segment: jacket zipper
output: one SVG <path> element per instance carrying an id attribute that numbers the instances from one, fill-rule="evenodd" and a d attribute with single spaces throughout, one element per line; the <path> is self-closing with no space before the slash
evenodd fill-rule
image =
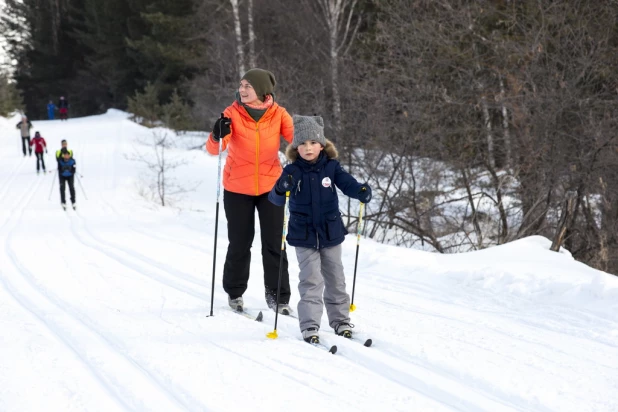
<path id="1" fill-rule="evenodd" d="M 255 186 L 256 196 L 260 195 L 259 194 L 259 138 L 259 123 L 263 118 L 266 113 L 270 108 L 270 106 L 262 116 L 259 121 L 256 122 L 256 145 L 255 178 Z M 248 112 L 245 107 L 245 112 L 250 116 Z"/>
<path id="2" fill-rule="evenodd" d="M 259 122 L 260 121 L 256 122 L 256 152 L 255 173 L 255 184 L 256 196 L 260 195 L 259 194 L 259 146 L 260 148 L 259 141 Z"/>

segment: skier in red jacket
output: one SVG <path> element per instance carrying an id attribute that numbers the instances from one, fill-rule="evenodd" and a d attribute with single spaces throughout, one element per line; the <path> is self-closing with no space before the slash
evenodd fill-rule
<path id="1" fill-rule="evenodd" d="M 40 172 L 40 165 L 42 165 L 43 172 L 45 173 L 46 169 L 44 161 L 43 152 L 47 153 L 47 148 L 45 139 L 41 136 L 38 130 L 35 135 L 30 144 L 30 146 L 35 146 L 35 153 L 37 160 L 37 174 L 41 173 Z"/>

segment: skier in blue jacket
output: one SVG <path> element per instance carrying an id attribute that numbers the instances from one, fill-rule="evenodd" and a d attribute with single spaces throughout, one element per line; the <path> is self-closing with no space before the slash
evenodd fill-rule
<path id="1" fill-rule="evenodd" d="M 72 158 L 71 153 L 64 147 L 61 151 L 61 156 L 58 160 L 58 170 L 61 201 L 61 205 L 66 211 L 66 204 L 65 187 L 68 182 L 70 197 L 73 209 L 76 209 L 75 191 L 74 184 L 74 178 L 76 171 L 76 162 L 74 158 Z"/>
<path id="2" fill-rule="evenodd" d="M 54 120 L 55 116 L 56 105 L 50 100 L 47 106 L 48 115 L 48 119 L 50 120 Z"/>
<path id="3" fill-rule="evenodd" d="M 299 280 L 300 300 L 298 304 L 298 316 L 303 339 L 310 343 L 319 343 L 318 333 L 325 304 L 330 325 L 337 334 L 348 338 L 352 337 L 352 326 L 349 316 L 350 298 L 346 291 L 342 260 L 342 244 L 347 233 L 339 209 L 337 188 L 346 195 L 367 204 L 371 199 L 371 188 L 366 184 L 361 184 L 341 167 L 337 159 L 338 154 L 334 144 L 325 138 L 322 117 L 293 115 L 294 135 L 292 144 L 286 149 L 286 155 L 292 163 L 287 165 L 269 195 L 269 200 L 277 205 L 285 204 L 285 192 L 290 191 L 289 211 L 290 215 L 287 237 L 287 243 L 295 248 L 300 269 Z"/>

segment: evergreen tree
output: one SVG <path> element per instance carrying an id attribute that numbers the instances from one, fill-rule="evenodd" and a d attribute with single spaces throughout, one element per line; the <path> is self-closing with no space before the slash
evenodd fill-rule
<path id="1" fill-rule="evenodd" d="M 136 91 L 134 97 L 128 97 L 128 109 L 133 115 L 131 119 L 147 127 L 155 127 L 161 119 L 163 111 L 161 106 L 159 103 L 158 93 L 155 86 L 149 83 L 148 83 L 143 92 Z"/>
<path id="2" fill-rule="evenodd" d="M 4 73 L 0 72 L 0 116 L 6 117 L 16 110 L 23 110 L 23 100 L 21 95 L 15 84 L 10 82 L 8 76 Z"/>
<path id="3" fill-rule="evenodd" d="M 148 83 L 143 92 L 136 92 L 134 96 L 128 98 L 128 109 L 133 115 L 131 119 L 147 127 L 154 127 L 162 124 L 176 131 L 185 131 L 191 129 L 196 125 L 191 116 L 191 108 L 180 96 L 175 89 L 167 104 L 161 105 L 159 102 L 159 93 L 154 85 Z"/>
<path id="4" fill-rule="evenodd" d="M 144 88 L 149 82 L 157 88 L 161 102 L 168 100 L 185 79 L 192 75 L 189 62 L 192 58 L 192 50 L 183 44 L 195 0 L 182 0 L 171 2 L 160 0 L 7 0 L 0 26 L 7 40 L 9 57 L 17 62 L 14 78 L 23 95 L 28 112 L 36 118 L 45 117 L 45 107 L 48 100 L 64 95 L 71 101 L 72 116 L 100 113 L 111 107 L 126 109 L 127 97 Z"/>
<path id="5" fill-rule="evenodd" d="M 77 82 L 80 89 L 84 91 L 83 102 L 88 108 L 89 113 L 101 112 L 111 107 L 126 109 L 127 96 L 132 94 L 138 87 L 138 71 L 128 56 L 126 39 L 130 36 L 128 22 L 139 17 L 139 12 L 132 9 L 126 0 L 107 0 L 103 2 L 95 0 L 81 0 L 82 4 L 77 4 L 71 9 L 70 18 L 73 25 L 71 36 L 83 47 L 84 53 L 83 63 L 79 70 Z"/>
<path id="6" fill-rule="evenodd" d="M 195 47 L 185 41 L 188 36 L 193 13 L 193 0 L 179 0 L 172 2 L 161 0 L 149 1 L 141 15 L 139 22 L 134 22 L 134 27 L 141 29 L 141 33 L 135 33 L 131 38 L 127 38 L 127 43 L 130 49 L 129 54 L 142 78 L 154 84 L 158 90 L 161 101 L 167 101 L 182 82 L 187 78 L 192 76 L 193 70 L 190 63 L 196 52 Z"/>
<path id="7" fill-rule="evenodd" d="M 176 131 L 187 131 L 195 128 L 195 123 L 191 115 L 191 107 L 185 102 L 182 99 L 176 90 L 174 90 L 169 102 L 162 107 L 163 120 L 168 127 Z"/>
<path id="8" fill-rule="evenodd" d="M 22 92 L 27 112 L 34 118 L 44 118 L 46 111 L 46 104 L 49 99 L 56 99 L 62 94 L 70 99 L 73 94 L 72 84 L 81 60 L 82 51 L 77 43 L 69 36 L 70 26 L 67 18 L 68 0 L 47 1 L 27 0 L 6 0 L 3 17 L 0 21 L 1 27 L 8 45 L 7 50 L 9 57 L 17 62 L 14 75 L 17 86 Z M 77 112 L 81 112 L 78 106 L 73 105 Z"/>

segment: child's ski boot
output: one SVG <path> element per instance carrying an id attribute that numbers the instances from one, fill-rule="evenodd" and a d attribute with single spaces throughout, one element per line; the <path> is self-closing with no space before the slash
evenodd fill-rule
<path id="1" fill-rule="evenodd" d="M 318 328 L 310 328 L 302 332 L 303 338 L 305 342 L 315 345 L 319 345 L 320 343 L 318 332 Z"/>
<path id="2" fill-rule="evenodd" d="M 335 331 L 337 335 L 342 336 L 348 339 L 352 339 L 352 330 L 350 330 L 354 327 L 352 324 L 346 323 L 341 323 L 335 327 Z"/>

